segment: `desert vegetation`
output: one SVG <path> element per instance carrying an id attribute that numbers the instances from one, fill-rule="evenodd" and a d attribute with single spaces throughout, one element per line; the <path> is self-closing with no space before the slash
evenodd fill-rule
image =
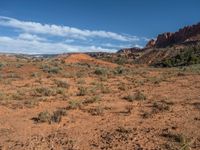
<path id="1" fill-rule="evenodd" d="M 176 55 L 172 57 L 168 58 L 165 59 L 160 62 L 157 63 L 153 65 L 157 66 L 168 67 L 187 66 L 188 65 L 199 64 L 200 62 L 200 46 L 198 45 L 194 45 L 196 46 L 190 46 L 183 49 L 182 48 L 182 52 L 180 52 Z"/>
<path id="2" fill-rule="evenodd" d="M 107 62 L 93 58 L 92 62 L 87 60 L 89 56 L 84 61 L 80 60 L 76 61 L 76 57 L 85 57 L 85 54 L 73 54 L 73 61 L 71 61 L 69 56 L 40 59 L 36 61 L 32 58 L 8 56 L 1 61 L 0 68 L 0 113 L 1 117 L 0 132 L 0 147 L 6 149 L 48 149 L 51 144 L 58 149 L 65 147 L 68 149 L 170 149 L 199 149 L 200 140 L 199 133 L 199 109 L 200 67 L 197 63 L 187 66 L 167 68 L 148 67 L 150 66 L 124 64 Z M 39 143 L 36 139 L 44 141 Z"/>

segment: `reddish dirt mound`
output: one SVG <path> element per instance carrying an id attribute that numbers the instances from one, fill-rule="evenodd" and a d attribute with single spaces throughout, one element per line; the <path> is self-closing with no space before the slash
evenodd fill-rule
<path id="1" fill-rule="evenodd" d="M 71 54 L 68 56 L 64 58 L 64 61 L 67 63 L 83 63 L 92 64 L 105 66 L 110 67 L 115 67 L 118 65 L 113 63 L 112 63 L 101 60 L 100 60 L 93 58 L 90 56 L 86 54 L 82 54 L 79 53 L 75 54 Z"/>

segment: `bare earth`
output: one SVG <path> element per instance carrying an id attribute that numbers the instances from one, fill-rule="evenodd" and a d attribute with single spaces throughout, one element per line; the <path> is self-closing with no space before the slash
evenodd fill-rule
<path id="1" fill-rule="evenodd" d="M 25 150 L 29 149 L 54 150 L 105 150 L 109 149 L 118 150 L 183 150 L 189 149 L 196 150 L 200 150 L 200 67 L 168 68 L 154 68 L 138 65 L 124 65 L 122 66 L 94 59 L 82 54 L 75 54 L 72 56 L 47 59 L 41 60 L 18 58 L 10 56 L 0 56 L 0 149 L 5 150 Z"/>

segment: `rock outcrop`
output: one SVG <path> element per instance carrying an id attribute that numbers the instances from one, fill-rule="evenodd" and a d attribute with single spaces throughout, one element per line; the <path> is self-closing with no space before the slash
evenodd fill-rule
<path id="1" fill-rule="evenodd" d="M 190 26 L 187 26 L 174 33 L 171 33 L 169 32 L 158 35 L 157 39 L 155 41 L 153 40 L 149 41 L 146 46 L 146 48 L 150 48 L 154 47 L 159 48 L 163 48 L 169 46 L 171 46 L 175 44 L 181 44 L 186 42 L 199 41 L 200 41 L 200 23 L 198 23 L 198 24 Z"/>
<path id="2" fill-rule="evenodd" d="M 118 51 L 117 53 L 122 53 L 127 54 L 132 53 L 136 53 L 141 51 L 141 49 L 136 47 L 132 47 L 134 48 L 125 48 Z"/>
<path id="3" fill-rule="evenodd" d="M 152 39 L 147 43 L 145 48 L 150 48 L 155 46 L 155 44 L 156 40 Z"/>

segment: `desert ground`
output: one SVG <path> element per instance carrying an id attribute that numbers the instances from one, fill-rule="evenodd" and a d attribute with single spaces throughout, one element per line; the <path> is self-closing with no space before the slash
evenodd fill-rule
<path id="1" fill-rule="evenodd" d="M 127 64 L 121 65 L 96 59 L 84 54 L 73 54 L 65 57 L 65 55 L 51 58 L 31 58 L 0 55 L 0 149 L 5 150 L 81 150 L 190 150 L 200 150 L 200 65 L 194 65 L 186 67 L 166 68 L 156 68 L 145 65 Z"/>

